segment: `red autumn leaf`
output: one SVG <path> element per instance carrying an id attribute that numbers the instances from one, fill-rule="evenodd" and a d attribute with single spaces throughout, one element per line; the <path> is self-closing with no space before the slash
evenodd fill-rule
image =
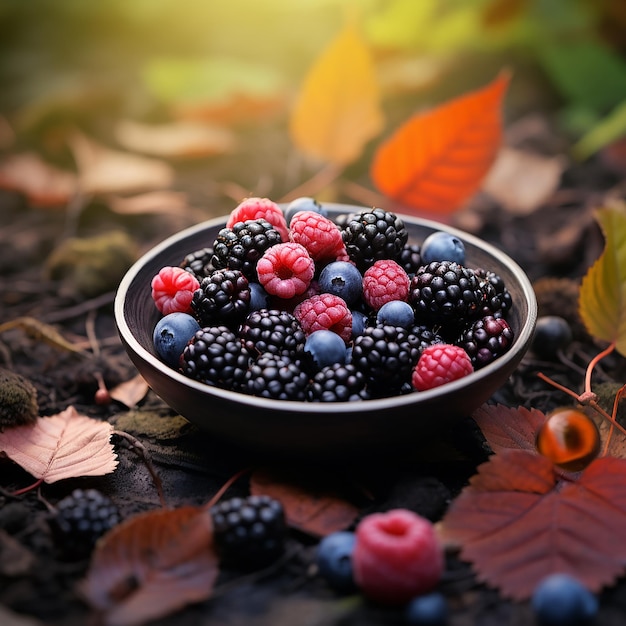
<path id="1" fill-rule="evenodd" d="M 499 452 L 506 449 L 512 449 L 535 450 L 535 438 L 540 427 L 547 417 L 540 411 L 534 408 L 528 409 L 523 407 L 513 408 L 498 404 L 493 405 L 485 404 L 472 413 L 472 418 L 477 424 L 494 452 Z"/>
<path id="2" fill-rule="evenodd" d="M 623 529 L 626 523 L 626 460 L 606 457 L 595 460 L 577 478 L 560 475 L 546 457 L 523 450 L 506 450 L 492 456 L 489 461 L 481 465 L 469 485 L 452 503 L 441 524 L 441 538 L 447 543 L 461 546 L 461 558 L 472 563 L 479 580 L 499 589 L 504 596 L 517 600 L 529 599 L 538 580 L 552 573 L 567 573 L 576 577 L 592 591 L 597 591 L 623 573 L 626 560 L 626 544 L 623 540 Z"/>
<path id="3" fill-rule="evenodd" d="M 251 493 L 259 495 L 267 495 L 281 502 L 289 526 L 313 535 L 321 537 L 346 528 L 354 521 L 359 512 L 358 508 L 326 487 L 322 486 L 299 484 L 265 470 L 257 470 L 251 476 L 250 487 Z"/>
<path id="4" fill-rule="evenodd" d="M 111 424 L 82 415 L 71 406 L 64 411 L 49 417 L 41 417 L 31 424 L 10 428 L 0 433 L 0 450 L 35 477 L 49 483 L 73 477 L 104 475 L 115 470 L 118 462 L 110 440 L 113 428 Z"/>
<path id="5" fill-rule="evenodd" d="M 105 626 L 133 626 L 169 615 L 188 604 L 210 598 L 219 571 L 218 560 L 213 547 L 213 534 L 210 516 L 204 509 L 195 507 L 183 507 L 175 510 L 158 510 L 138 515 L 115 527 L 97 544 L 86 578 L 80 586 L 81 593 L 91 606 L 102 613 Z"/>
<path id="6" fill-rule="evenodd" d="M 377 149 L 371 167 L 372 180 L 380 191 L 401 204 L 426 212 L 448 214 L 458 209 L 476 192 L 495 159 L 501 144 L 502 134 L 501 105 L 509 80 L 509 73 L 503 72 L 492 83 L 481 89 L 463 95 L 426 112 L 417 114 L 411 118 Z"/>

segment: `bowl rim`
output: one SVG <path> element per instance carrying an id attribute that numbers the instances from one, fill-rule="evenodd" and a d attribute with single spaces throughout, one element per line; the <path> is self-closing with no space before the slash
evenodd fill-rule
<path id="1" fill-rule="evenodd" d="M 247 407 L 289 413 L 295 412 L 318 414 L 322 407 L 326 413 L 351 414 L 363 411 L 365 405 L 368 411 L 387 410 L 414 405 L 421 400 L 427 402 L 440 395 L 452 393 L 470 384 L 478 384 L 504 365 L 519 358 L 516 349 L 511 349 L 494 361 L 469 375 L 440 387 L 416 393 L 352 402 L 334 402 L 320 403 L 272 399 L 249 395 L 209 385 L 192 379 L 170 367 L 142 346 L 132 333 L 124 313 L 125 304 L 131 284 L 146 265 L 171 246 L 202 231 L 224 225 L 229 216 L 219 216 L 188 227 L 169 236 L 143 254 L 129 269 L 120 282 L 114 299 L 114 317 L 122 342 L 140 359 L 159 371 L 161 375 L 171 378 L 182 385 L 201 393 L 208 393 L 229 402 L 234 402 Z M 517 334 L 511 348 L 528 345 L 532 339 L 537 317 L 537 303 L 535 293 L 529 278 L 519 264 L 495 246 L 470 233 L 437 221 L 393 211 L 395 215 L 402 220 L 426 228 L 445 231 L 482 250 L 510 269 L 521 287 L 528 309 L 528 314 Z M 357 205 L 334 203 L 324 203 L 324 207 L 334 211 L 349 212 L 364 208 Z"/>

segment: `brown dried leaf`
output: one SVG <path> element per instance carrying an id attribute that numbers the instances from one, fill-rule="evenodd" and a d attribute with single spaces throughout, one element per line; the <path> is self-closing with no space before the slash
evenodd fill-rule
<path id="1" fill-rule="evenodd" d="M 166 616 L 190 603 L 202 601 L 210 597 L 219 571 L 217 558 L 213 548 L 213 534 L 210 516 L 204 509 L 193 507 L 183 507 L 175 510 L 161 510 L 144 513 L 129 519 L 113 529 L 97 544 L 86 579 L 82 582 L 80 590 L 90 605 L 103 613 L 103 624 L 110 626 L 133 626 Z"/>
<path id="2" fill-rule="evenodd" d="M 502 148 L 498 155 L 482 186 L 483 190 L 491 196 L 510 212 L 516 215 L 528 215 L 542 206 L 554 193 L 558 188 L 566 163 L 562 157 L 549 157 L 513 148 Z"/>
<path id="3" fill-rule="evenodd" d="M 149 385 L 139 373 L 133 378 L 118 385 L 114 388 L 108 391 L 111 398 L 123 404 L 129 408 L 136 406 L 146 395 L 149 389 Z"/>
<path id="4" fill-rule="evenodd" d="M 597 591 L 623 573 L 626 560 L 626 543 L 621 540 L 626 522 L 626 460 L 607 457 L 595 459 L 578 478 L 570 476 L 563 478 L 546 457 L 523 450 L 504 450 L 479 467 L 469 486 L 453 501 L 440 526 L 441 538 L 448 544 L 461 545 L 461 557 L 472 563 L 480 580 L 499 589 L 504 596 L 517 600 L 529 599 L 538 580 L 552 573 L 567 573 L 576 577 L 593 592 Z"/>
<path id="5" fill-rule="evenodd" d="M 28 152 L 10 156 L 0 164 L 0 188 L 21 193 L 25 195 L 30 203 L 36 206 L 49 208 L 64 207 L 75 194 L 77 190 L 77 178 L 75 174 L 55 167 L 47 163 L 36 154 Z"/>
<path id="6" fill-rule="evenodd" d="M 55 327 L 28 316 L 23 316 L 11 320 L 0 325 L 0 333 L 17 328 L 25 332 L 27 336 L 38 341 L 42 341 L 55 348 L 84 355 L 84 351 L 72 344 L 62 337 Z"/>
<path id="7" fill-rule="evenodd" d="M 99 194 L 131 193 L 148 190 L 168 188 L 172 183 L 174 178 L 173 169 L 163 161 L 107 148 L 79 133 L 72 135 L 70 144 L 79 172 L 79 186 L 84 193 Z"/>
<path id="8" fill-rule="evenodd" d="M 498 404 L 493 405 L 485 404 L 472 413 L 472 418 L 477 424 L 494 452 L 511 449 L 535 450 L 535 440 L 537 432 L 547 417 L 540 411 L 533 408 L 529 410 L 523 407 L 513 408 Z"/>
<path id="9" fill-rule="evenodd" d="M 187 194 L 183 192 L 179 192 L 171 190 L 157 190 L 138 194 L 129 197 L 115 196 L 109 196 L 107 200 L 109 207 L 116 213 L 124 215 L 149 214 L 163 214 L 167 215 L 186 214 L 190 208 L 187 199 Z"/>
<path id="10" fill-rule="evenodd" d="M 355 520 L 359 513 L 358 508 L 326 487 L 300 485 L 266 470 L 257 470 L 251 475 L 250 486 L 251 493 L 268 495 L 282 502 L 288 524 L 292 527 L 313 535 L 321 537 L 346 528 Z"/>
<path id="11" fill-rule="evenodd" d="M 120 121 L 115 130 L 115 134 L 120 145 L 129 150 L 162 157 L 178 157 L 197 158 L 224 154 L 233 151 L 235 144 L 235 137 L 232 131 L 220 126 L 184 121 L 158 125 L 148 125 L 129 120 Z"/>
<path id="12" fill-rule="evenodd" d="M 114 471 L 118 462 L 110 438 L 113 428 L 111 424 L 81 415 L 71 406 L 61 413 L 48 417 L 39 418 L 35 423 L 8 429 L 0 433 L 0 449 L 10 458 L 35 477 L 49 483 L 73 477 L 88 476 L 100 476 Z"/>

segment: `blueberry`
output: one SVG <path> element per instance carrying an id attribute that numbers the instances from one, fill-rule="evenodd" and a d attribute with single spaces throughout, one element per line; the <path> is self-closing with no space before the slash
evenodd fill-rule
<path id="1" fill-rule="evenodd" d="M 564 318 L 557 316 L 541 316 L 537 320 L 534 336 L 532 342 L 532 351 L 541 358 L 550 359 L 554 359 L 558 355 L 558 351 L 567 347 L 572 340 L 572 331 L 570 325 Z"/>
<path id="2" fill-rule="evenodd" d="M 319 287 L 322 292 L 327 293 L 331 293 L 340 297 L 350 306 L 358 300 L 362 293 L 362 286 L 363 278 L 360 272 L 355 265 L 346 261 L 334 261 L 325 266 L 320 273 L 319 278 Z"/>
<path id="3" fill-rule="evenodd" d="M 406 302 L 398 300 L 394 300 L 384 304 L 377 312 L 377 322 L 384 324 L 405 328 L 409 328 L 414 324 L 415 318 L 415 314 L 413 308 Z"/>
<path id="4" fill-rule="evenodd" d="M 461 265 L 465 265 L 465 247 L 463 242 L 456 236 L 443 231 L 436 231 L 427 236 L 422 243 L 421 250 L 421 255 L 422 263 L 426 265 L 434 261 L 452 261 Z"/>
<path id="5" fill-rule="evenodd" d="M 362 334 L 367 325 L 367 315 L 361 311 L 355 310 L 351 310 L 352 318 L 352 339 L 353 339 Z"/>
<path id="6" fill-rule="evenodd" d="M 328 217 L 328 212 L 320 203 L 313 198 L 309 197 L 301 197 L 295 199 L 289 203 L 285 210 L 285 217 L 287 224 L 289 224 L 294 215 L 298 212 L 303 211 L 309 211 L 321 214 L 325 217 Z"/>
<path id="7" fill-rule="evenodd" d="M 174 369 L 178 369 L 179 358 L 188 342 L 200 327 L 196 319 L 190 315 L 180 312 L 175 312 L 162 317 L 157 323 L 153 332 L 153 341 L 154 347 L 159 357 L 167 364 Z"/>
<path id="8" fill-rule="evenodd" d="M 353 575 L 352 558 L 355 542 L 355 533 L 348 531 L 338 531 L 325 536 L 319 543 L 316 550 L 316 561 L 320 574 L 328 583 L 334 589 L 345 592 L 354 591 L 356 587 Z"/>
<path id="9" fill-rule="evenodd" d="M 309 354 L 318 369 L 337 363 L 346 364 L 347 352 L 344 340 L 337 334 L 329 330 L 322 329 L 312 332 L 306 339 L 304 347 L 304 352 Z"/>
<path id="10" fill-rule="evenodd" d="M 579 581 L 571 575 L 556 573 L 548 576 L 541 580 L 535 588 L 531 599 L 531 603 L 538 622 L 542 626 L 571 626 L 589 623 L 594 617 L 598 610 L 598 602 L 596 597 Z"/>
<path id="11" fill-rule="evenodd" d="M 260 283 L 251 282 L 249 283 L 250 295 L 250 300 L 249 311 L 256 311 L 262 309 L 269 309 L 271 304 L 271 299 L 269 294 L 268 294 Z"/>
<path id="12" fill-rule="evenodd" d="M 405 621 L 412 626 L 442 626 L 446 623 L 448 615 L 448 606 L 447 601 L 444 595 L 438 592 L 433 592 L 416 597 L 410 601 L 405 610 Z"/>

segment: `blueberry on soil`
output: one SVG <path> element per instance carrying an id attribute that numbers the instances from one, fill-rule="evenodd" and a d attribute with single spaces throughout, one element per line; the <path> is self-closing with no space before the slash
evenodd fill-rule
<path id="1" fill-rule="evenodd" d="M 405 612 L 406 623 L 412 626 L 442 626 L 446 623 L 448 615 L 448 606 L 447 601 L 444 595 L 438 592 L 434 592 L 418 596 L 411 600 L 407 606 Z"/>
<path id="2" fill-rule="evenodd" d="M 348 531 L 338 531 L 326 536 L 319 543 L 316 550 L 316 561 L 320 574 L 334 590 L 345 592 L 355 591 L 356 587 L 353 576 L 352 558 L 355 542 L 355 533 Z"/>
<path id="3" fill-rule="evenodd" d="M 158 321 L 153 332 L 153 339 L 154 347 L 159 357 L 172 368 L 177 369 L 180 357 L 185 347 L 189 341 L 200 328 L 199 324 L 195 318 L 188 314 L 179 312 L 174 312 L 163 317 Z"/>
<path id="4" fill-rule="evenodd" d="M 318 284 L 321 292 L 331 293 L 340 297 L 350 306 L 358 300 L 362 292 L 362 284 L 363 278 L 359 270 L 351 263 L 344 261 L 334 261 L 325 266 L 320 273 Z"/>
<path id="5" fill-rule="evenodd" d="M 552 574 L 540 581 L 534 590 L 531 601 L 538 623 L 542 626 L 579 626 L 590 623 L 598 611 L 598 602 L 596 596 L 589 591 L 578 579 L 566 574 Z"/>
<path id="6" fill-rule="evenodd" d="M 567 347 L 572 342 L 572 331 L 568 322 L 563 318 L 559 316 L 542 316 L 537 319 L 535 333 L 532 342 L 532 351 L 541 358 L 550 359 L 555 359 L 560 351 Z"/>
<path id="7" fill-rule="evenodd" d="M 465 247 L 462 241 L 457 237 L 449 233 L 442 231 L 436 231 L 425 238 L 422 244 L 420 252 L 423 264 L 428 264 L 434 261 L 450 261 L 455 262 L 461 265 L 465 265 Z"/>

